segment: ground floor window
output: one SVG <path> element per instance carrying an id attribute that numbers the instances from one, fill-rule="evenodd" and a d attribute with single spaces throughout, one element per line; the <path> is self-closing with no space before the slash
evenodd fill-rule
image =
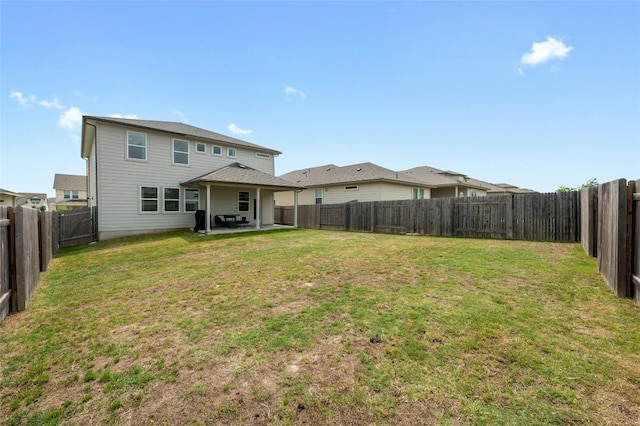
<path id="1" fill-rule="evenodd" d="M 412 199 L 416 200 L 420 200 L 424 199 L 424 189 L 422 188 L 413 188 L 413 190 Z"/>
<path id="2" fill-rule="evenodd" d="M 323 189 L 321 188 L 315 190 L 315 204 L 322 204 L 323 198 Z"/>
<path id="3" fill-rule="evenodd" d="M 199 189 L 185 189 L 185 211 L 189 212 L 192 211 L 197 211 L 199 206 Z"/>
<path id="4" fill-rule="evenodd" d="M 180 188 L 164 188 L 164 212 L 178 212 L 180 209 Z"/>
<path id="5" fill-rule="evenodd" d="M 159 192 L 158 187 L 142 186 L 140 190 L 141 208 L 141 212 L 158 212 Z"/>
<path id="6" fill-rule="evenodd" d="M 238 191 L 238 211 L 241 212 L 249 212 L 250 208 L 250 193 L 247 191 Z"/>

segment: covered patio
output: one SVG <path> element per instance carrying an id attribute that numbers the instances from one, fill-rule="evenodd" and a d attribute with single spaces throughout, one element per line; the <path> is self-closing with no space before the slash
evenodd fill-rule
<path id="1" fill-rule="evenodd" d="M 205 225 L 203 231 L 207 234 L 216 234 L 268 229 L 283 228 L 279 225 L 274 225 L 273 220 L 274 201 L 273 193 L 283 191 L 294 191 L 294 222 L 293 227 L 297 227 L 298 191 L 304 189 L 304 187 L 244 165 L 239 163 L 234 163 L 180 184 L 185 188 L 198 189 L 205 194 L 203 199 L 199 201 L 200 210 L 204 210 Z M 227 227 L 215 226 L 213 218 L 217 215 L 226 216 L 236 215 L 248 220 L 249 224 L 236 227 Z"/>

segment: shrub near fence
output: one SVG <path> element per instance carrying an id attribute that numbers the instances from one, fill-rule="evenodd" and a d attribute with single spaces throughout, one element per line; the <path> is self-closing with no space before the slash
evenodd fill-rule
<path id="1" fill-rule="evenodd" d="M 308 205 L 298 206 L 298 227 L 305 228 L 390 233 L 413 233 L 423 235 L 567 242 L 578 242 L 580 237 L 579 194 L 575 192 L 543 194 L 519 194 L 495 196 L 414 200 L 359 202 L 329 205 Z M 276 207 L 276 219 L 281 224 L 293 225 L 293 207 Z"/>

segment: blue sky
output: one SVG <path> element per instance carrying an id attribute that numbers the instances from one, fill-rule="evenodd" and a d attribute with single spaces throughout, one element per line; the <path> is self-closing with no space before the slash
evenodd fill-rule
<path id="1" fill-rule="evenodd" d="M 282 151 L 276 162 L 276 174 L 332 163 L 341 166 L 368 161 L 396 171 L 426 165 L 459 172 L 493 183 L 507 183 L 548 193 L 562 186 L 577 187 L 595 177 L 600 183 L 619 178 L 640 179 L 640 2 L 366 2 L 362 1 L 268 2 L 144 2 L 1 2 L 0 137 L 0 187 L 17 192 L 52 192 L 54 173 L 85 174 L 85 165 L 80 156 L 80 115 L 136 117 L 142 119 L 180 121 Z"/>

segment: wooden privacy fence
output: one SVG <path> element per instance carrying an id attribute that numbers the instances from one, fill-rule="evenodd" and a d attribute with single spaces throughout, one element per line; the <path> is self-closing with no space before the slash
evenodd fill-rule
<path id="1" fill-rule="evenodd" d="M 25 310 L 39 282 L 39 273 L 47 269 L 52 257 L 52 212 L 41 212 L 35 209 L 18 208 L 16 209 L 0 206 L 0 322 L 4 319 L 8 313 Z"/>
<path id="2" fill-rule="evenodd" d="M 423 235 L 566 242 L 578 242 L 580 237 L 579 192 L 542 194 L 519 194 L 495 196 L 414 200 L 361 202 L 327 205 L 308 205 L 298 206 L 298 226 L 304 228 L 387 233 L 419 234 Z M 293 225 L 293 207 L 277 206 L 275 212 L 276 223 Z"/>
<path id="3" fill-rule="evenodd" d="M 624 178 L 599 185 L 597 190 L 582 190 L 582 233 L 581 242 L 584 249 L 589 255 L 597 257 L 598 270 L 615 294 L 621 297 L 634 298 L 640 305 L 640 180 L 627 182 Z"/>
<path id="4" fill-rule="evenodd" d="M 96 240 L 95 235 L 95 225 L 97 213 L 96 209 L 85 208 L 53 213 L 53 231 L 52 235 L 53 241 L 53 247 L 56 251 L 60 248 L 87 244 Z"/>

